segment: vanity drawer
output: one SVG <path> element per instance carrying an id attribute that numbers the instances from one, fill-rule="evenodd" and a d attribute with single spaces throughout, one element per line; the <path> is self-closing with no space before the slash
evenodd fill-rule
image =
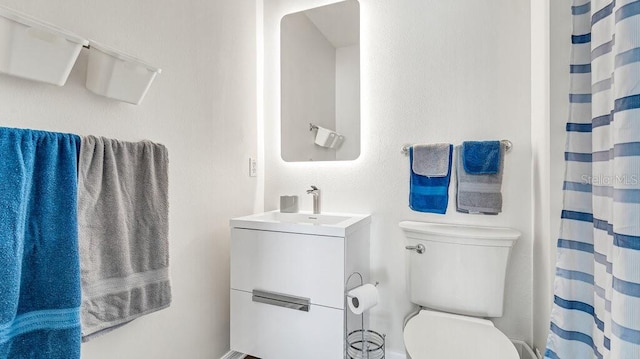
<path id="1" fill-rule="evenodd" d="M 231 288 L 251 293 L 254 289 L 281 293 L 310 299 L 311 304 L 321 305 L 340 309 L 344 309 L 344 238 L 233 228 L 231 240 Z"/>
<path id="2" fill-rule="evenodd" d="M 309 306 L 309 312 L 254 301 L 251 293 L 231 289 L 231 320 L 230 337 L 232 350 L 266 359 L 316 359 L 343 358 L 344 345 L 343 310 L 314 305 Z"/>

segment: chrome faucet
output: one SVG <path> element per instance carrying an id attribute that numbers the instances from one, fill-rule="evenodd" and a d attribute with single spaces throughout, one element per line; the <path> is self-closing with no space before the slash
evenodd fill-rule
<path id="1" fill-rule="evenodd" d="M 314 185 L 311 185 L 311 189 L 307 190 L 307 194 L 312 194 L 313 196 L 313 214 L 320 214 L 321 210 L 320 200 L 320 189 Z"/>

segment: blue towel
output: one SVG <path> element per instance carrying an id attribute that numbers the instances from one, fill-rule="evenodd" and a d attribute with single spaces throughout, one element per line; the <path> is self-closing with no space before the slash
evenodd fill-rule
<path id="1" fill-rule="evenodd" d="M 79 136 L 38 131 L 0 128 L 0 358 L 17 359 L 27 358 L 66 359 L 80 358 L 80 275 L 77 236 L 77 163 L 80 141 Z"/>
<path id="2" fill-rule="evenodd" d="M 463 149 L 462 154 L 463 163 L 466 173 L 475 175 L 486 174 L 497 174 L 499 169 L 501 156 L 501 145 L 500 141 L 465 141 L 462 145 Z"/>
<path id="3" fill-rule="evenodd" d="M 410 148 L 410 193 L 409 204 L 411 209 L 415 211 L 441 214 L 445 214 L 448 204 L 448 188 L 450 183 L 453 146 L 449 144 L 448 158 L 444 158 L 448 163 L 446 175 L 435 177 L 436 176 L 429 177 L 416 174 L 413 169 L 414 158 L 413 148 Z"/>

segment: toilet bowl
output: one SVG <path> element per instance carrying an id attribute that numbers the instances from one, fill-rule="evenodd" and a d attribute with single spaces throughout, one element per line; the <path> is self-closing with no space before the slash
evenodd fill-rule
<path id="1" fill-rule="evenodd" d="M 488 320 L 432 311 L 424 309 L 408 321 L 404 330 L 404 344 L 409 359 L 431 359 L 435 358 L 460 359 L 472 358 L 477 359 L 518 359 L 519 355 L 515 347 L 509 339 Z"/>
<path id="2" fill-rule="evenodd" d="M 410 359 L 518 359 L 519 355 L 511 341 L 486 318 L 503 316 L 503 308 L 505 277 L 511 248 L 522 233 L 509 228 L 404 221 L 400 223 L 407 239 L 408 261 L 408 292 L 410 301 L 420 306 L 421 310 L 406 322 L 404 330 L 405 348 Z"/>

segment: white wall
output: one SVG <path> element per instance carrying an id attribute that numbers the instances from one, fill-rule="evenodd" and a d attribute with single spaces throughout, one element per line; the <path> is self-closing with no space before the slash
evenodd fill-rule
<path id="1" fill-rule="evenodd" d="M 532 83 L 532 131 L 533 211 L 533 293 L 533 324 L 534 345 L 542 354 L 544 351 L 545 337 L 548 330 L 548 324 L 544 318 L 548 318 L 550 310 L 549 285 L 552 281 L 552 275 L 548 271 L 550 258 L 548 254 L 552 242 L 550 236 L 550 222 L 551 216 L 549 211 L 551 198 L 550 191 L 550 125 L 549 104 L 550 82 L 549 71 L 550 65 L 549 50 L 549 3 L 545 1 L 531 2 L 532 11 L 531 15 L 532 27 L 531 35 L 532 59 L 531 79 Z"/>
<path id="2" fill-rule="evenodd" d="M 556 257 L 556 243 L 558 238 L 562 205 L 562 187 L 564 172 L 564 162 L 565 124 L 568 118 L 569 68 L 571 25 L 571 0 L 558 1 L 551 0 L 543 2 L 532 2 L 537 16 L 532 31 L 532 37 L 540 41 L 532 47 L 534 51 L 532 58 L 541 71 L 532 73 L 532 78 L 544 87 L 534 93 L 534 118 L 534 147 L 535 199 L 534 219 L 535 237 L 533 257 L 534 263 L 534 314 L 533 323 L 534 346 L 543 354 L 549 329 L 549 319 L 553 298 L 553 286 Z M 535 108 L 536 102 L 545 108 Z"/>
<path id="3" fill-rule="evenodd" d="M 566 137 L 565 127 L 569 116 L 569 100 L 570 76 L 569 72 L 572 24 L 571 10 L 572 2 L 568 0 L 556 1 L 550 0 L 550 125 L 550 185 L 551 198 L 549 211 L 550 215 L 551 244 L 549 251 L 550 265 L 546 268 L 553 277 L 555 273 L 556 255 L 556 246 L 560 228 L 562 205 L 562 188 L 564 179 L 565 165 L 564 157 Z M 550 291 L 549 298 L 553 298 L 552 283 L 548 287 Z"/>
<path id="4" fill-rule="evenodd" d="M 277 24 L 284 14 L 330 3 L 330 0 L 269 0 L 264 3 L 265 70 L 264 89 L 265 123 L 265 209 L 277 209 L 280 194 L 298 194 L 301 198 L 300 209 L 311 209 L 311 200 L 303 191 L 312 183 L 323 189 L 323 210 L 328 211 L 373 213 L 371 247 L 372 278 L 380 282 L 381 303 L 372 312 L 372 328 L 387 334 L 389 351 L 403 352 L 402 329 L 404 316 L 413 309 L 406 295 L 404 237 L 397 224 L 402 220 L 450 222 L 514 227 L 524 233 L 515 247 L 508 271 L 504 317 L 495 319 L 495 324 L 510 337 L 532 342 L 532 315 L 531 144 L 530 0 L 466 1 L 456 0 L 433 3 L 421 0 L 378 1 L 361 0 L 362 126 L 362 155 L 355 161 L 312 163 L 286 163 L 280 159 L 279 33 Z M 450 142 L 457 144 L 464 140 L 497 139 L 511 139 L 515 148 L 507 155 L 503 186 L 504 200 L 503 213 L 497 216 L 478 216 L 455 213 L 453 185 L 450 189 L 449 212 L 445 216 L 413 212 L 408 207 L 408 159 L 399 152 L 404 143 Z"/>
<path id="5" fill-rule="evenodd" d="M 257 181 L 248 177 L 247 157 L 256 155 L 256 6 L 254 0 L 137 0 L 70 0 L 58 1 L 36 0 L 0 0 L 0 4 L 5 5 L 66 28 L 84 37 L 94 39 L 131 53 L 163 69 L 140 107 L 108 100 L 94 95 L 84 88 L 87 50 L 83 50 L 67 84 L 61 88 L 0 75 L 0 126 L 17 127 L 98 135 L 130 141 L 149 139 L 167 145 L 170 156 L 170 247 L 173 302 L 170 308 L 139 319 L 82 347 L 82 357 L 88 359 L 134 358 L 218 358 L 228 350 L 229 340 L 229 218 L 253 212 Z"/>

